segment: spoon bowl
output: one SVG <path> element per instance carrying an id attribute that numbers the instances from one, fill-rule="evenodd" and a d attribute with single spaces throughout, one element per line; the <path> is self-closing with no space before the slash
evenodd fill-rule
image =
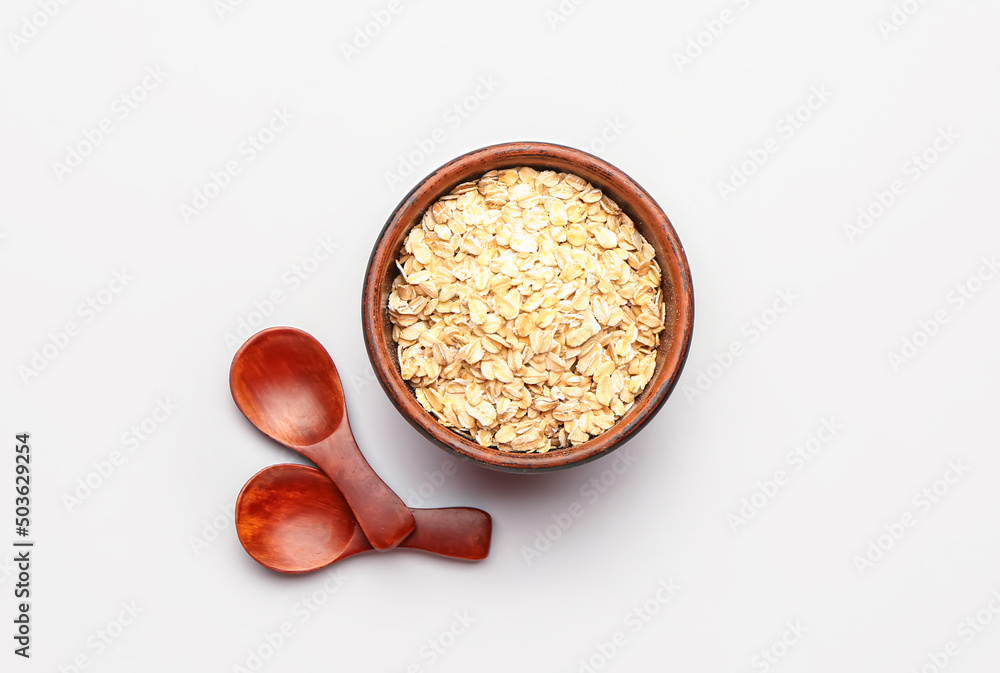
<path id="1" fill-rule="evenodd" d="M 234 399 L 242 412 L 264 433 L 291 448 L 299 449 L 316 444 L 330 437 L 347 419 L 344 393 L 333 361 L 320 343 L 305 332 L 291 328 L 275 328 L 260 332 L 247 341 L 234 358 L 231 373 L 231 383 Z"/>
<path id="2" fill-rule="evenodd" d="M 241 543 L 250 556 L 267 568 L 286 573 L 301 573 L 316 570 L 353 555 L 373 549 L 340 490 L 324 473 L 312 467 L 295 464 L 282 464 L 265 468 L 252 477 L 241 490 L 236 506 L 236 528 Z M 487 512 L 472 508 L 411 509 L 416 521 L 416 529 L 399 546 L 466 560 L 481 560 L 489 554 L 492 523 Z"/>

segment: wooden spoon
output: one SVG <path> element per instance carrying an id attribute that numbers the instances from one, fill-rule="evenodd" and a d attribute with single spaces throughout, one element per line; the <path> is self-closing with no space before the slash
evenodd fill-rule
<path id="1" fill-rule="evenodd" d="M 243 547 L 261 565 L 280 572 L 297 573 L 313 571 L 353 555 L 373 549 L 339 489 L 324 473 L 312 467 L 295 464 L 282 464 L 265 468 L 249 480 L 242 489 L 236 504 L 236 528 Z M 489 554 L 492 524 L 490 514 L 475 508 L 456 507 L 450 508 L 410 510 L 416 521 L 416 528 L 399 546 L 406 548 L 417 549 L 448 557 L 479 561 Z"/>
<path id="2" fill-rule="evenodd" d="M 267 435 L 308 458 L 330 477 L 342 492 L 371 545 L 378 550 L 390 549 L 399 544 L 415 527 L 414 516 L 402 501 L 376 474 L 361 454 L 349 427 L 343 390 L 335 365 L 327 352 L 317 340 L 306 332 L 288 327 L 276 327 L 263 330 L 250 338 L 235 354 L 230 373 L 230 387 L 235 403 L 250 422 Z"/>

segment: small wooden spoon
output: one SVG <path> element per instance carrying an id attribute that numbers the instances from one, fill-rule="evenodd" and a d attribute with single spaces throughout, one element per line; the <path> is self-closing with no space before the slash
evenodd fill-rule
<path id="1" fill-rule="evenodd" d="M 236 504 L 236 526 L 240 541 L 251 557 L 266 568 L 287 573 L 299 573 L 313 571 L 353 555 L 373 549 L 337 486 L 322 472 L 312 467 L 295 464 L 281 464 L 265 468 L 249 480 L 242 489 Z M 474 508 L 455 507 L 435 509 L 412 509 L 417 527 L 399 546 L 465 560 L 481 560 L 489 554 L 492 523 L 488 513 Z"/>
<path id="2" fill-rule="evenodd" d="M 348 422 L 345 399 L 336 367 L 327 352 L 317 340 L 306 332 L 288 327 L 276 327 L 263 330 L 250 338 L 235 354 L 230 371 L 230 388 L 236 405 L 255 426 L 270 437 L 308 458 L 330 477 L 342 492 L 371 545 L 378 550 L 390 549 L 399 544 L 415 527 L 414 516 L 402 501 L 377 475 L 364 458 L 353 437 Z"/>

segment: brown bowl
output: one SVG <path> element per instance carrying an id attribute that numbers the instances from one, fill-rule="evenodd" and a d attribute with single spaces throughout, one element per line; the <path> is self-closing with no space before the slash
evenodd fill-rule
<path id="1" fill-rule="evenodd" d="M 534 142 L 518 142 L 485 147 L 459 157 L 432 172 L 407 194 L 389 218 L 374 247 L 369 263 L 363 290 L 363 325 L 366 348 L 378 381 L 401 414 L 428 439 L 448 451 L 493 469 L 512 472 L 530 472 L 559 469 L 591 461 L 620 447 L 654 416 L 675 386 L 688 354 L 693 325 L 693 288 L 687 260 L 676 233 L 663 211 L 646 191 L 622 171 L 589 153 L 563 146 Z M 653 377 L 626 414 L 605 432 L 580 445 L 538 453 L 511 453 L 485 447 L 444 426 L 422 407 L 400 372 L 387 304 L 393 280 L 398 272 L 395 262 L 408 231 L 419 222 L 427 209 L 440 197 L 462 182 L 478 178 L 489 171 L 521 166 L 578 174 L 613 199 L 628 215 L 653 248 L 662 272 L 662 285 L 666 306 L 666 329 L 662 333 Z"/>

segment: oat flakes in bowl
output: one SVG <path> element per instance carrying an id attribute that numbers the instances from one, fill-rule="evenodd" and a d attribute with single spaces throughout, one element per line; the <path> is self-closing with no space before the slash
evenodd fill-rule
<path id="1" fill-rule="evenodd" d="M 683 248 L 676 232 L 665 214 L 649 193 L 623 171 L 597 157 L 576 149 L 542 142 L 517 142 L 486 147 L 452 159 L 449 162 L 433 171 L 415 185 L 392 212 L 375 242 L 365 275 L 362 295 L 363 336 L 367 353 L 376 377 L 390 401 L 406 421 L 433 443 L 454 455 L 465 458 L 491 469 L 510 472 L 540 472 L 581 465 L 614 451 L 637 435 L 663 406 L 676 385 L 690 349 L 695 304 L 690 272 Z M 418 297 L 415 290 L 403 290 L 403 295 L 392 302 L 404 301 L 412 312 L 390 311 L 390 297 L 395 289 L 400 270 L 396 260 L 411 254 L 415 258 L 432 252 L 446 237 L 450 244 L 451 238 L 446 236 L 437 239 L 428 234 L 439 225 L 435 220 L 430 230 L 423 227 L 428 212 L 434 221 L 434 204 L 464 183 L 474 183 L 476 192 L 479 192 L 478 182 L 489 173 L 496 171 L 496 185 L 489 188 L 492 194 L 480 194 L 485 201 L 490 197 L 494 203 L 487 203 L 484 211 L 503 210 L 499 180 L 502 173 L 509 180 L 516 174 L 519 182 L 521 168 L 526 167 L 550 181 L 559 174 L 575 175 L 590 185 L 592 189 L 584 184 L 579 193 L 581 206 L 586 203 L 588 212 L 592 204 L 601 204 L 605 198 L 621 208 L 619 230 L 626 216 L 652 249 L 660 277 L 656 293 L 650 295 L 644 289 L 639 296 L 651 296 L 654 306 L 663 303 L 658 315 L 655 310 L 647 311 L 662 323 L 662 329 L 635 320 L 636 337 L 632 346 L 640 355 L 620 374 L 623 384 L 620 392 L 615 392 L 618 381 L 614 378 L 614 371 L 601 389 L 599 399 L 607 399 L 607 407 L 617 406 L 619 411 L 624 407 L 624 414 L 611 427 L 595 435 L 587 433 L 590 438 L 576 445 L 569 437 L 579 427 L 580 433 L 601 422 L 607 424 L 607 411 L 589 410 L 572 417 L 566 405 L 557 412 L 555 410 L 568 401 L 583 400 L 586 391 L 576 390 L 582 387 L 584 375 L 573 370 L 580 358 L 556 354 L 556 348 L 564 346 L 567 351 L 590 348 L 588 341 L 598 335 L 588 333 L 596 327 L 582 316 L 572 328 L 562 327 L 563 342 L 543 351 L 542 345 L 550 345 L 541 331 L 536 337 L 537 353 L 545 352 L 545 379 L 541 394 L 552 399 L 541 402 L 542 406 L 552 405 L 548 410 L 525 411 L 524 417 L 513 426 L 516 436 L 503 444 L 511 444 L 521 435 L 529 435 L 521 440 L 526 446 L 535 445 L 536 451 L 502 450 L 495 445 L 496 436 L 499 434 L 501 440 L 508 438 L 510 430 L 503 431 L 502 421 L 495 430 L 488 430 L 492 410 L 480 405 L 485 398 L 500 418 L 517 402 L 517 409 L 521 409 L 522 396 L 514 395 L 509 403 L 502 393 L 505 386 L 513 386 L 519 390 L 522 384 L 527 395 L 531 386 L 543 384 L 541 371 L 531 365 L 540 361 L 533 356 L 523 373 L 528 376 L 510 382 L 503 381 L 509 368 L 512 378 L 515 370 L 520 369 L 517 362 L 509 362 L 505 352 L 502 358 L 492 358 L 500 355 L 500 347 L 495 338 L 500 335 L 500 325 L 491 333 L 484 328 L 493 328 L 496 319 L 490 320 L 490 314 L 496 314 L 506 325 L 509 320 L 514 321 L 511 330 L 518 329 L 517 321 L 522 313 L 549 310 L 561 301 L 573 302 L 580 287 L 574 287 L 571 294 L 561 298 L 556 294 L 553 299 L 542 296 L 542 303 L 532 308 L 532 298 L 538 290 L 523 288 L 531 291 L 521 294 L 522 285 L 529 281 L 516 284 L 514 275 L 510 275 L 510 287 L 504 287 L 502 278 L 495 288 L 492 283 L 496 273 L 491 269 L 487 289 L 505 291 L 494 293 L 492 308 L 488 301 L 478 300 L 484 304 L 486 315 L 481 315 L 478 304 L 472 304 L 481 325 L 472 321 L 472 310 L 462 314 L 467 315 L 469 324 L 462 327 L 463 331 L 471 331 L 483 348 L 483 359 L 492 360 L 485 373 L 492 373 L 494 380 L 474 378 L 476 385 L 471 392 L 463 391 L 467 395 L 472 394 L 476 413 L 483 418 L 477 419 L 466 406 L 464 411 L 469 417 L 464 419 L 470 430 L 462 430 L 461 421 L 449 427 L 438 416 L 427 410 L 418 399 L 417 389 L 404 378 L 401 357 L 405 349 L 397 344 L 392 335 L 419 345 L 425 350 L 429 347 L 433 356 L 432 334 L 423 335 L 422 332 L 431 332 L 433 322 L 411 329 L 421 320 L 418 314 L 441 311 L 452 303 L 448 316 L 455 318 L 455 297 L 442 297 L 439 286 L 437 296 Z M 549 450 L 542 452 L 544 448 L 540 419 L 543 413 L 550 412 L 565 433 L 565 447 L 557 429 L 554 440 L 548 439 Z M 606 287 L 599 287 L 600 279 L 586 288 L 590 292 L 589 306 L 584 306 L 581 292 L 579 306 L 573 313 L 583 316 L 588 308 L 593 313 L 595 295 L 602 295 Z M 534 242 L 537 249 L 531 253 L 531 242 L 515 240 L 504 245 L 510 250 L 519 254 L 517 247 L 526 248 L 523 254 L 538 255 L 539 250 L 547 250 L 545 245 L 540 246 L 537 237 Z M 628 387 L 635 376 L 650 377 L 640 393 L 635 394 L 631 404 L 624 402 L 632 394 Z M 531 349 L 532 330 L 526 336 L 524 323 L 520 328 L 522 334 L 514 333 L 522 347 L 521 354 L 523 368 L 526 350 Z M 590 367 L 597 367 L 589 376 L 592 382 L 605 379 L 599 363 L 580 363 L 584 371 L 591 371 Z M 586 219 L 571 222 L 571 216 L 576 217 L 577 208 L 570 209 L 567 204 L 566 224 L 561 227 L 570 236 L 570 231 Z M 531 195 L 521 192 L 525 187 L 516 187 L 517 182 L 502 186 L 518 189 L 514 202 L 522 206 L 521 201 L 531 204 Z M 411 232 L 422 228 L 423 245 L 405 247 Z M 511 289 L 517 288 L 521 303 L 513 319 L 504 318 L 500 310 L 512 315 L 516 295 L 509 295 Z M 549 371 L 550 358 L 559 357 L 565 360 L 566 368 L 559 371 Z M 494 434 L 494 445 L 482 446 L 473 436 L 480 433 L 480 439 L 486 441 L 480 430 Z M 608 347 L 614 348 L 614 343 L 601 343 L 604 352 L 615 363 L 616 370 L 622 356 L 612 356 Z M 604 249 L 598 240 L 599 251 L 595 248 L 594 261 L 603 259 L 605 252 L 617 247 L 617 235 L 615 237 L 616 245 Z M 592 315 L 600 328 L 627 332 L 627 329 L 619 329 L 625 321 L 616 325 L 602 325 L 597 314 Z M 568 382 L 578 385 L 554 385 L 567 370 L 571 376 L 581 376 Z M 453 282 L 475 286 L 475 272 Z M 517 268 L 517 274 L 527 274 L 545 267 L 536 261 L 530 269 Z M 444 364 L 430 364 L 446 370 L 454 361 L 448 361 L 448 354 L 439 352 Z M 492 388 L 500 384 L 501 395 L 494 401 L 487 397 Z M 582 258 L 576 264 L 584 275 L 587 271 L 588 262 Z M 570 342 L 565 341 L 571 330 L 585 328 Z M 468 354 L 473 360 L 478 356 L 478 346 L 470 346 Z M 541 326 L 543 331 L 550 331 L 557 318 L 547 325 L 542 319 Z M 595 229 L 593 238 L 600 236 L 610 245 L 612 240 Z M 404 439 L 405 451 L 419 445 Z M 409 324 L 395 325 L 392 313 Z M 639 367 L 649 367 L 649 355 L 653 362 L 651 375 Z M 561 219 L 559 206 L 552 204 L 558 223 Z M 447 343 L 460 351 L 467 343 Z M 464 197 L 461 193 L 447 199 L 448 201 L 458 201 Z M 638 252 L 647 251 L 645 246 L 632 244 Z M 553 387 L 559 387 L 560 399 L 552 394 Z M 640 332 L 639 324 L 650 328 L 649 332 Z M 614 306 L 607 306 L 609 323 Z M 660 441 L 669 442 L 669 433 L 662 435 Z M 428 377 L 426 369 L 419 376 L 421 380 Z M 571 277 L 577 269 L 569 264 Z M 497 373 L 499 359 L 502 359 L 506 367 L 500 366 Z M 604 304 L 598 303 L 598 311 L 604 311 Z M 593 388 L 588 391 L 598 397 L 598 391 Z M 567 426 L 574 419 L 578 427 Z M 656 336 L 651 345 L 648 334 Z M 629 267 L 629 272 L 634 277 L 635 268 Z M 458 420 L 459 412 L 455 406 L 455 420 Z M 417 275 L 417 286 L 424 282 Z M 517 349 L 514 344 L 507 342 L 513 351 Z M 565 187 L 556 189 L 556 197 Z M 483 365 L 479 364 L 479 373 L 483 374 Z M 560 281 L 564 268 L 559 267 Z M 537 401 L 532 393 L 531 405 Z M 555 330 L 551 337 L 557 342 Z M 599 355 L 595 349 L 590 357 Z M 523 347 L 523 340 L 527 339 L 527 347 Z M 546 394 L 544 389 L 545 384 L 550 389 Z M 574 439 L 584 439 L 579 433 Z M 437 301 L 432 310 L 430 302 Z M 653 262 L 643 272 L 648 272 Z M 527 369 L 537 370 L 537 375 Z M 527 383 L 537 378 L 537 383 Z M 504 172 L 513 168 L 514 173 Z M 579 345 L 572 345 L 580 338 Z M 412 374 L 419 374 L 419 367 Z M 570 263 L 574 252 L 570 251 Z M 474 254 L 477 260 L 481 252 Z M 537 430 L 537 438 L 531 430 Z M 566 197 L 572 196 L 567 189 Z M 503 301 L 508 295 L 510 302 Z M 501 245 L 495 246 L 499 253 Z M 521 208 L 523 212 L 532 208 Z M 470 417 L 476 424 L 468 422 Z M 572 187 L 572 180 L 566 186 Z M 546 208 L 545 216 L 550 217 Z M 579 240 L 574 232 L 574 240 Z M 613 394 L 617 400 L 607 395 Z"/>
<path id="2" fill-rule="evenodd" d="M 618 205 L 579 175 L 524 166 L 490 171 L 475 181 L 464 182 L 436 201 L 405 239 L 388 304 L 402 377 L 411 385 L 420 404 L 446 426 L 475 440 L 482 446 L 517 452 L 545 452 L 583 443 L 611 428 L 631 407 L 653 375 L 660 332 L 664 331 L 665 307 L 661 287 L 661 274 L 653 249 Z"/>

